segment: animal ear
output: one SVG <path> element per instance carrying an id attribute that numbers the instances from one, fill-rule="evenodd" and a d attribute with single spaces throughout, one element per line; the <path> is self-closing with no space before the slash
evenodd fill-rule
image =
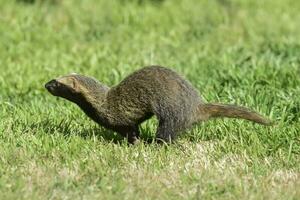
<path id="1" fill-rule="evenodd" d="M 67 77 L 62 77 L 56 80 L 60 83 L 64 85 L 70 87 L 68 88 L 72 88 L 73 91 L 77 92 L 79 91 L 79 87 L 78 80 L 74 77 L 69 76 Z"/>
<path id="2" fill-rule="evenodd" d="M 69 82 L 69 87 L 70 87 L 76 92 L 80 91 L 79 90 L 79 85 L 77 80 L 75 79 L 77 78 L 72 77 L 68 78 L 70 79 Z"/>

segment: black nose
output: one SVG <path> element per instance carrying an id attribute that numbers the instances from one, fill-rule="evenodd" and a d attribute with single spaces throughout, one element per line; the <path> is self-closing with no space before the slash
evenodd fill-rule
<path id="1" fill-rule="evenodd" d="M 58 82 L 54 79 L 45 84 L 45 88 L 50 91 L 51 90 L 57 87 L 58 86 Z"/>

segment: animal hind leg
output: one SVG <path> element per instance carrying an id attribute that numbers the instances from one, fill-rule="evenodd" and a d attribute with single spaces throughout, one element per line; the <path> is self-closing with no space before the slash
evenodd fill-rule
<path id="1" fill-rule="evenodd" d="M 160 120 L 159 123 L 157 130 L 156 137 L 157 142 L 165 142 L 169 143 L 173 141 L 176 138 L 177 128 L 176 128 L 178 124 L 177 124 L 173 121 L 169 121 Z"/>

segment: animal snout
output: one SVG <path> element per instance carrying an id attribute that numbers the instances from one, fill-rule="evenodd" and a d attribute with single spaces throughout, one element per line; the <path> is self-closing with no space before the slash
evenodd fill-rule
<path id="1" fill-rule="evenodd" d="M 49 91 L 51 92 L 52 91 L 59 86 L 59 83 L 54 79 L 45 84 L 45 88 Z"/>

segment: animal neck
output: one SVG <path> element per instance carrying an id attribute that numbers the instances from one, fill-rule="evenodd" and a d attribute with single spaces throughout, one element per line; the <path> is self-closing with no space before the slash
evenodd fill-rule
<path id="1" fill-rule="evenodd" d="M 104 106 L 106 101 L 106 95 L 103 95 L 103 93 L 100 95 L 96 93 L 92 93 L 94 94 L 90 94 L 82 98 L 77 102 L 76 103 L 91 119 L 98 123 L 102 125 L 108 124 L 107 111 Z"/>

